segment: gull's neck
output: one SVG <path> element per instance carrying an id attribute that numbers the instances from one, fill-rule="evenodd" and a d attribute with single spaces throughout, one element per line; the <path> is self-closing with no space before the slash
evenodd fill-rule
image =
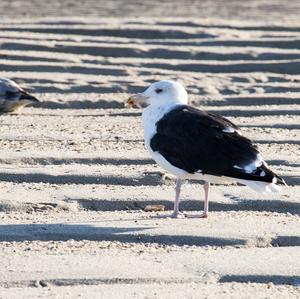
<path id="1" fill-rule="evenodd" d="M 155 116 L 155 118 L 158 117 L 158 119 L 171 110 L 177 106 L 181 105 L 185 105 L 183 103 L 175 102 L 169 102 L 171 103 L 157 104 L 152 104 L 145 108 L 142 114 L 144 119 L 144 116 Z"/>

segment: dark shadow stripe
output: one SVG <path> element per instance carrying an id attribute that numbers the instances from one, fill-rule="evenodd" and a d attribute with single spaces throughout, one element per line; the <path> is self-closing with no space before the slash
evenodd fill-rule
<path id="1" fill-rule="evenodd" d="M 296 215 L 300 215 L 300 203 L 288 201 L 280 200 L 249 200 L 238 197 L 231 199 L 236 202 L 224 203 L 210 201 L 210 211 L 253 211 L 266 212 L 289 213 Z M 170 200 L 161 200 L 153 199 L 141 200 L 137 199 L 133 200 L 121 200 L 117 199 L 113 200 L 104 200 L 93 198 L 67 198 L 65 202 L 77 202 L 81 208 L 86 210 L 99 211 L 141 210 L 143 210 L 148 205 L 155 205 L 160 204 L 165 206 L 165 210 L 172 211 L 174 203 L 174 194 L 170 194 Z M 181 201 L 180 208 L 183 211 L 197 211 L 201 212 L 203 209 L 203 200 L 197 200 L 191 199 L 187 200 Z"/>
<path id="2" fill-rule="evenodd" d="M 31 157 L 22 157 L 18 158 L 0 159 L 0 163 L 7 164 L 17 163 L 18 164 L 20 163 L 34 165 L 63 165 L 78 164 L 91 165 L 95 164 L 104 165 L 144 165 L 155 164 L 155 161 L 151 159 L 137 159 L 115 158 L 66 158 L 44 157 L 39 158 Z"/>
<path id="3" fill-rule="evenodd" d="M 100 241 L 116 241 L 124 243 L 156 243 L 164 245 L 173 245 L 182 246 L 186 245 L 191 246 L 227 246 L 244 245 L 246 241 L 244 239 L 226 238 L 221 238 L 201 236 L 185 235 L 160 235 L 146 234 L 146 230 L 153 228 L 148 226 L 144 227 L 98 227 L 82 224 L 17 224 L 13 225 L 0 225 L 0 242 L 7 241 L 13 241 L 18 242 L 39 240 L 42 241 L 66 241 L 71 239 L 79 241 L 81 240 Z"/>
<path id="4" fill-rule="evenodd" d="M 205 105 L 208 107 L 209 106 L 215 106 L 220 107 L 225 106 L 248 106 L 269 105 L 293 105 L 300 104 L 300 98 L 277 97 L 276 97 L 239 97 L 235 98 L 226 98 L 222 101 L 205 101 Z M 286 88 L 291 92 L 292 92 L 291 88 Z M 299 90 L 300 92 L 300 87 Z"/>
<path id="5" fill-rule="evenodd" d="M 161 173 L 157 172 L 149 172 L 148 174 L 142 177 L 129 177 L 125 176 L 101 175 L 56 175 L 41 173 L 0 173 L 0 181 L 6 182 L 25 183 L 42 183 L 63 185 L 64 184 L 85 184 L 108 185 L 137 186 L 155 186 L 159 185 L 164 184 L 163 179 L 162 181 Z M 300 184 L 300 177 L 294 176 L 282 176 L 288 185 L 296 185 Z M 190 180 L 189 182 L 192 184 L 197 184 L 201 183 L 201 180 Z"/>
<path id="6" fill-rule="evenodd" d="M 268 31 L 283 32 L 281 31 L 288 32 L 297 32 L 297 34 L 300 30 L 300 27 L 294 26 L 293 27 L 289 26 L 280 26 L 276 25 L 268 26 L 264 25 L 258 26 L 246 26 L 242 25 L 240 26 L 234 25 L 212 24 L 208 25 L 191 21 L 176 21 L 172 22 L 166 21 L 163 21 L 155 23 L 156 25 L 173 26 L 178 26 L 203 28 L 207 28 L 212 29 L 212 28 L 221 29 L 229 29 L 245 31 Z M 50 23 L 46 23 L 44 24 L 48 24 Z M 40 23 L 43 24 L 45 23 Z"/>
<path id="7" fill-rule="evenodd" d="M 227 117 L 245 117 L 260 116 L 271 115 L 269 116 L 286 115 L 300 115 L 300 109 L 288 110 L 275 109 L 273 110 L 260 109 L 258 110 L 240 110 L 236 109 L 228 110 L 209 110 L 204 109 L 209 112 Z"/>
<path id="8" fill-rule="evenodd" d="M 296 246 L 300 246 L 300 236 L 277 236 L 276 238 L 272 239 L 271 244 L 272 246 L 279 247 L 287 247 Z"/>
<path id="9" fill-rule="evenodd" d="M 57 52 L 63 52 L 75 54 L 82 54 L 83 49 L 92 56 L 113 57 L 153 58 L 164 59 L 177 59 L 211 61 L 258 61 L 291 60 L 300 59 L 300 54 L 284 53 L 274 53 L 266 51 L 266 52 L 260 54 L 256 52 L 256 55 L 244 53 L 217 53 L 214 48 L 212 51 L 204 51 L 200 48 L 197 50 L 193 51 L 169 49 L 162 48 L 159 46 L 168 44 L 175 45 L 177 42 L 146 42 L 147 45 L 156 45 L 157 49 L 147 49 L 143 50 L 137 47 L 139 44 L 133 41 L 131 49 L 128 46 L 128 42 L 99 41 L 91 40 L 84 42 L 91 44 L 90 46 L 78 45 L 74 45 L 70 46 L 61 41 L 58 49 L 50 47 L 46 45 L 39 45 L 33 44 L 34 39 L 21 37 L 22 40 L 27 40 L 32 43 L 31 47 L 40 51 Z M 32 61 L 55 62 L 70 62 L 69 60 L 65 59 L 46 58 L 27 55 L 23 57 L 11 54 L 7 54 L 3 55 L 0 55 L 0 59 L 3 59 L 17 61 Z M 9 38 L 13 41 L 9 42 L 3 42 L 5 48 L 10 47 L 14 44 L 20 50 L 25 50 L 28 48 L 28 44 L 15 42 L 16 37 L 6 37 L 7 40 Z M 82 59 L 82 62 L 99 64 L 99 61 L 93 61 L 90 59 Z M 110 46 L 108 45 L 117 43 L 125 46 L 120 48 Z M 108 46 L 96 45 L 100 43 L 104 43 Z M 45 39 L 37 39 L 38 42 L 45 41 Z M 194 42 L 193 45 L 195 46 L 200 42 Z M 98 53 L 94 50 L 98 48 Z M 180 41 L 177 44 L 182 45 Z"/>
<path id="10" fill-rule="evenodd" d="M 260 124 L 255 125 L 247 124 L 241 124 L 240 127 L 258 128 L 264 128 L 277 129 L 275 128 L 284 129 L 292 130 L 295 129 L 300 129 L 300 124 L 282 124 L 278 123 L 276 124 L 272 124 L 268 125 Z"/>
<path id="11" fill-rule="evenodd" d="M 45 33 L 60 34 L 65 35 L 70 34 L 80 35 L 93 36 L 101 37 L 99 36 L 118 37 L 134 38 L 147 39 L 176 39 L 199 38 L 203 39 L 216 37 L 214 35 L 206 33 L 189 33 L 184 31 L 178 30 L 165 30 L 161 28 L 157 29 L 126 28 L 127 29 L 95 29 L 75 28 L 67 27 L 61 28 L 57 27 L 45 28 L 40 28 L 36 27 L 28 28 L 28 26 L 22 28 L 14 27 L 0 27 L 2 31 L 27 32 Z"/>
<path id="12" fill-rule="evenodd" d="M 148 175 L 144 177 L 131 177 L 121 176 L 85 175 L 54 175 L 41 173 L 0 173 L 0 181 L 8 182 L 25 183 L 45 183 L 62 185 L 65 184 L 86 184 L 109 185 L 136 186 L 155 186 L 162 184 L 160 175 Z"/>
<path id="13" fill-rule="evenodd" d="M 124 103 L 118 101 L 112 100 L 111 101 L 107 100 L 100 100 L 94 101 L 84 100 L 80 101 L 72 100 L 74 101 L 59 102 L 45 101 L 35 104 L 35 107 L 47 109 L 119 109 L 124 108 Z M 101 89 L 100 87 L 98 90 L 99 93 L 104 93 L 106 92 L 100 91 Z M 71 93 L 75 92 L 72 89 L 67 91 Z M 78 93 L 85 93 L 83 90 L 79 91 L 78 89 Z M 106 91 L 110 93 L 113 92 L 111 91 L 113 90 Z M 95 116 L 99 116 L 96 113 Z M 104 117 L 104 114 L 100 115 Z M 79 115 L 74 115 L 77 116 Z"/>
<path id="14" fill-rule="evenodd" d="M 298 145 L 300 144 L 300 140 L 254 140 L 256 139 L 252 140 L 254 142 L 252 143 L 265 144 L 291 144 Z"/>
<path id="15" fill-rule="evenodd" d="M 47 287 L 55 286 L 55 287 L 78 286 L 86 286 L 109 285 L 113 285 L 128 284 L 132 285 L 137 284 L 166 284 L 164 285 L 173 284 L 181 284 L 203 282 L 203 278 L 201 279 L 195 279 L 194 277 L 188 278 L 129 278 L 113 277 L 111 278 L 74 278 L 54 279 L 32 280 L 4 281 L 0 281 L 0 287 L 10 288 Z"/>
<path id="16" fill-rule="evenodd" d="M 295 275 L 295 276 L 273 275 L 225 275 L 220 278 L 219 282 L 222 283 L 234 282 L 245 283 L 261 283 L 265 284 L 272 283 L 278 285 L 300 285 L 300 276 Z"/>
<path id="17" fill-rule="evenodd" d="M 14 72 L 12 71 L 21 72 L 33 72 L 52 73 L 50 72 L 59 73 L 64 73 L 85 74 L 102 75 L 123 76 L 127 76 L 128 74 L 126 70 L 124 69 L 103 68 L 78 66 L 69 66 L 47 65 L 42 65 L 44 66 L 26 64 L 28 65 L 5 65 L 1 64 L 1 71 L 5 71 Z"/>
<path id="18" fill-rule="evenodd" d="M 203 63 L 185 64 L 178 64 L 174 65 L 166 63 L 140 63 L 140 67 L 152 68 L 161 69 L 165 69 L 179 71 L 195 72 L 212 73 L 238 73 L 261 72 L 265 72 L 283 74 L 292 74 L 299 75 L 300 63 L 299 61 L 280 62 L 272 63 L 268 63 L 261 61 L 262 62 L 248 63 L 241 63 L 219 64 L 207 64 Z"/>

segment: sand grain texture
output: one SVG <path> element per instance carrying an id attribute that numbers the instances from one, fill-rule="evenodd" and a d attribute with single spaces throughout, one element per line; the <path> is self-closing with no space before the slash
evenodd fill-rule
<path id="1" fill-rule="evenodd" d="M 300 43 L 299 4 L 288 1 L 229 1 L 225 7 L 222 1 L 189 1 L 184 8 L 177 2 L 171 11 L 169 2 L 128 1 L 126 6 L 115 0 L 103 7 L 103 1 L 53 1 L 40 5 L 41 1 L 4 1 L 0 5 L 5 14 L 0 23 L 0 75 L 15 80 L 41 99 L 42 103 L 24 109 L 21 115 L 0 115 L 0 220 L 0 298 L 33 298 L 37 297 L 64 298 L 202 298 L 300 298 L 300 270 L 300 201 L 299 147 L 300 141 Z M 261 195 L 241 186 L 215 186 L 211 192 L 211 213 L 209 219 L 155 219 L 156 212 L 144 212 L 147 205 L 164 205 L 166 212 L 171 213 L 174 195 L 174 180 L 155 164 L 144 149 L 140 110 L 125 109 L 123 103 L 129 94 L 141 91 L 152 82 L 161 79 L 178 79 L 188 88 L 191 104 L 227 117 L 241 127 L 245 135 L 253 139 L 272 168 L 284 177 L 289 186 L 281 194 Z M 188 182 L 183 187 L 182 209 L 192 212 L 203 208 L 203 193 L 199 182 Z"/>

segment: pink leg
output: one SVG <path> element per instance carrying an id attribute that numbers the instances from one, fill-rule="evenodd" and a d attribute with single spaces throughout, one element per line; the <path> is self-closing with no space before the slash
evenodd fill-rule
<path id="1" fill-rule="evenodd" d="M 208 196 L 210 184 L 209 182 L 206 182 L 203 187 L 204 189 L 205 194 L 204 207 L 204 212 L 202 214 L 192 215 L 185 214 L 186 217 L 189 218 L 206 218 L 208 217 L 209 205 L 209 201 Z"/>
<path id="2" fill-rule="evenodd" d="M 184 216 L 179 211 L 180 194 L 182 182 L 181 179 L 177 178 L 176 182 L 175 193 L 174 209 L 173 211 L 172 218 L 177 218 L 181 216 Z"/>
<path id="3" fill-rule="evenodd" d="M 204 210 L 203 217 L 203 218 L 207 218 L 208 217 L 209 205 L 208 195 L 209 191 L 210 183 L 208 182 L 206 182 L 203 187 L 205 192 Z"/>
<path id="4" fill-rule="evenodd" d="M 169 215 L 158 215 L 153 218 L 166 218 L 170 217 L 175 218 L 184 218 L 184 214 L 179 211 L 180 194 L 182 182 L 181 179 L 177 178 L 176 182 L 175 191 L 175 195 L 174 208 L 173 212 L 171 216 Z"/>

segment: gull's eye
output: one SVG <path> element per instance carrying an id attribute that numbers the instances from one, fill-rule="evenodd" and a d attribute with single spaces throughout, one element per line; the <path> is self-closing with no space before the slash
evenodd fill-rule
<path id="1" fill-rule="evenodd" d="M 154 91 L 157 93 L 161 93 L 163 90 L 159 88 L 158 88 Z"/>

